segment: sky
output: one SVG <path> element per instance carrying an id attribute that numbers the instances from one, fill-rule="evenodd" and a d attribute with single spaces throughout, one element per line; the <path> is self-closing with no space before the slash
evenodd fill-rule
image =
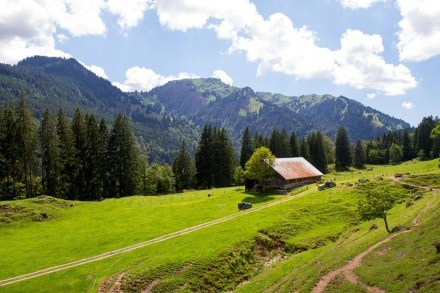
<path id="1" fill-rule="evenodd" d="M 440 116 L 440 4 L 438 0 L 196 0 L 0 0 L 0 63 L 14 64 L 27 57 L 35 55 L 73 57 L 98 75 L 107 79 L 124 91 L 146 91 L 172 80 L 185 78 L 214 77 L 236 87 L 250 87 L 254 90 L 296 96 L 311 94 L 328 94 L 347 97 L 416 126 L 427 116 Z"/>

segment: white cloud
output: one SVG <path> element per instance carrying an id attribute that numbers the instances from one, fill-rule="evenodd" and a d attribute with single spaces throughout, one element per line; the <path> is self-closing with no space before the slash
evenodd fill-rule
<path id="1" fill-rule="evenodd" d="M 86 65 L 85 63 L 81 62 L 80 62 L 84 67 L 95 74 L 99 77 L 106 79 L 108 79 L 108 77 L 103 68 L 99 66 L 95 65 Z"/>
<path id="2" fill-rule="evenodd" d="M 399 56 L 400 60 L 411 61 L 421 61 L 426 60 L 434 56 L 440 55 L 440 1 L 436 0 L 397 0 L 397 5 L 403 18 L 399 23 L 400 30 L 398 34 L 399 41 L 397 45 L 399 52 Z"/>
<path id="3" fill-rule="evenodd" d="M 382 56 L 380 56 L 384 49 L 382 43 L 382 38 L 378 35 L 368 35 L 356 30 L 347 30 L 341 39 L 341 49 L 335 52 L 335 57 L 336 65 L 333 72 L 334 82 L 337 84 L 354 86 L 358 89 L 372 88 L 380 91 L 387 95 L 400 95 L 405 94 L 406 90 L 416 87 L 417 83 L 415 79 L 411 74 L 409 69 L 403 65 L 397 65 L 387 64 Z"/>
<path id="4" fill-rule="evenodd" d="M 100 16 L 102 10 L 105 6 L 104 0 L 65 0 L 63 1 L 47 1 L 45 7 L 49 13 L 54 19 L 57 25 L 68 31 L 74 36 L 97 35 L 104 35 L 106 31 L 106 28 L 104 23 Z"/>
<path id="5" fill-rule="evenodd" d="M 341 37 L 341 49 L 333 51 L 317 45 L 317 35 L 306 26 L 295 27 L 293 23 L 286 15 L 279 13 L 272 14 L 266 20 L 257 11 L 255 5 L 246 0 L 226 0 L 222 1 L 208 0 L 157 0 L 156 7 L 160 22 L 169 29 L 185 31 L 192 28 L 205 29 L 213 29 L 217 34 L 218 38 L 232 41 L 228 52 L 244 52 L 249 62 L 258 62 L 258 69 L 257 74 L 261 75 L 268 71 L 281 72 L 298 78 L 307 79 L 322 77 L 331 79 L 336 84 L 352 86 L 359 89 L 372 89 L 382 92 L 387 95 L 402 95 L 409 89 L 416 87 L 417 83 L 408 68 L 403 65 L 388 64 L 381 55 L 383 51 L 382 38 L 378 35 L 368 35 L 359 31 L 349 30 Z M 361 7 L 360 1 L 357 6 Z"/>
<path id="6" fill-rule="evenodd" d="M 367 98 L 370 99 L 374 99 L 376 96 L 376 94 L 374 93 L 369 93 L 368 95 L 367 93 Z"/>
<path id="7" fill-rule="evenodd" d="M 138 25 L 142 20 L 144 16 L 145 11 L 153 7 L 153 0 L 107 0 L 107 6 L 108 10 L 119 17 L 117 21 L 118 24 L 123 30 L 127 30 Z"/>
<path id="8" fill-rule="evenodd" d="M 411 102 L 403 102 L 402 105 L 402 107 L 409 110 L 409 109 L 413 109 L 415 107 L 413 103 Z"/>
<path id="9" fill-rule="evenodd" d="M 215 70 L 213 73 L 212 77 L 219 79 L 224 83 L 230 85 L 234 84 L 233 83 L 233 80 L 227 73 L 222 70 Z"/>
<path id="10" fill-rule="evenodd" d="M 58 1 L 46 0 L 2 0 L 2 7 L 8 7 L 0 10 L 0 62 L 13 64 L 26 57 L 37 55 L 69 57 L 70 55 L 55 48 L 55 37 L 60 41 L 64 41 L 68 37 L 63 33 L 56 30 L 63 29 L 73 36 L 92 35 L 103 35 L 105 32 L 105 26 L 100 17 L 101 9 L 103 8 L 104 0 L 62 0 Z"/>
<path id="11" fill-rule="evenodd" d="M 122 83 L 115 82 L 114 85 L 118 87 L 123 91 L 128 92 L 137 90 L 140 91 L 148 91 L 154 88 L 165 84 L 170 81 L 183 79 L 198 78 L 196 75 L 189 73 L 184 72 L 180 73 L 176 76 L 173 75 L 169 76 L 163 76 L 157 73 L 150 69 L 142 67 L 135 66 L 130 68 L 126 71 L 126 80 Z"/>
<path id="12" fill-rule="evenodd" d="M 339 0 L 339 1 L 344 8 L 355 9 L 365 9 L 370 7 L 374 4 L 378 2 L 384 2 L 387 0 Z"/>

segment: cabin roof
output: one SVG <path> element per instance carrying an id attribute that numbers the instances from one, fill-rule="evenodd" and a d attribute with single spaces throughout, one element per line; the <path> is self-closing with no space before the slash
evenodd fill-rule
<path id="1" fill-rule="evenodd" d="M 302 157 L 294 157 L 290 158 L 279 158 L 275 159 L 273 164 L 273 168 L 280 176 L 286 180 L 298 179 L 314 177 L 322 176 L 324 174 L 321 172 L 308 161 Z"/>

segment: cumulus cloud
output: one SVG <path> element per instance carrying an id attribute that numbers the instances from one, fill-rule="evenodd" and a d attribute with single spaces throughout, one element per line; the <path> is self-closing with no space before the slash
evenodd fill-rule
<path id="1" fill-rule="evenodd" d="M 227 73 L 222 70 L 215 70 L 213 73 L 212 77 L 219 79 L 224 83 L 230 85 L 234 84 L 233 83 L 233 80 Z"/>
<path id="2" fill-rule="evenodd" d="M 398 34 L 399 41 L 397 45 L 399 52 L 399 56 L 400 60 L 409 61 L 421 61 L 426 60 L 434 56 L 440 55 L 440 1 L 436 0 L 420 0 L 416 1 L 410 0 L 397 0 L 397 5 L 400 10 L 402 19 L 399 23 L 400 30 Z"/>
<path id="3" fill-rule="evenodd" d="M 134 27 L 142 20 L 145 11 L 151 8 L 153 0 L 25 0 L 2 0 L 2 6 L 8 9 L 0 9 L 0 62 L 13 64 L 26 57 L 37 55 L 67 57 L 71 56 L 56 48 L 56 41 L 63 42 L 70 37 L 74 37 L 91 35 L 96 36 L 106 36 L 106 26 L 101 15 L 106 10 L 118 16 L 118 25 L 124 30 Z"/>
<path id="4" fill-rule="evenodd" d="M 406 101 L 402 103 L 402 107 L 409 110 L 409 109 L 413 109 L 415 107 L 413 103 L 411 102 L 406 102 Z"/>
<path id="5" fill-rule="evenodd" d="M 409 89 L 416 87 L 417 83 L 408 68 L 403 65 L 388 64 L 381 55 L 383 51 L 382 38 L 378 35 L 368 35 L 356 30 L 347 30 L 341 38 L 341 49 L 333 51 L 327 48 L 320 47 L 316 44 L 318 39 L 315 33 L 305 26 L 295 27 L 292 21 L 285 15 L 281 13 L 272 14 L 266 19 L 258 13 L 255 5 L 246 0 L 226 0 L 222 1 L 208 0 L 157 0 L 156 5 L 160 23 L 170 29 L 184 31 L 193 28 L 214 30 L 218 38 L 231 41 L 229 52 L 244 52 L 248 61 L 258 63 L 257 75 L 262 75 L 268 71 L 281 72 L 302 79 L 308 79 L 322 77 L 330 79 L 336 84 L 347 85 L 360 89 L 373 89 L 389 95 L 398 95 L 403 94 Z M 361 1 L 351 1 L 359 7 L 363 5 Z M 369 6 L 376 1 L 368 1 Z"/>
<path id="6" fill-rule="evenodd" d="M 107 6 L 108 10 L 119 17 L 117 21 L 118 25 L 124 30 L 127 30 L 138 25 L 143 18 L 146 10 L 153 8 L 153 0 L 107 0 Z"/>
<path id="7" fill-rule="evenodd" d="M 341 49 L 334 52 L 336 64 L 333 73 L 334 82 L 337 84 L 354 86 L 358 89 L 373 88 L 382 92 L 387 95 L 400 95 L 405 94 L 406 90 L 416 87 L 417 83 L 415 79 L 411 74 L 409 69 L 403 65 L 397 65 L 387 64 L 382 56 L 380 55 L 383 51 L 382 38 L 378 35 L 368 35 L 356 30 L 347 30 L 341 39 Z"/>
<path id="8" fill-rule="evenodd" d="M 99 77 L 106 79 L 108 79 L 108 77 L 103 68 L 99 66 L 95 65 L 88 65 L 82 62 L 80 62 L 85 68 L 92 72 Z"/>
<path id="9" fill-rule="evenodd" d="M 155 72 L 151 69 L 142 67 L 135 66 L 128 69 L 125 74 L 126 80 L 122 83 L 114 82 L 113 84 L 121 89 L 122 91 L 129 92 L 138 90 L 139 91 L 148 91 L 154 88 L 165 84 L 170 81 L 175 80 L 194 78 L 198 78 L 198 76 L 187 72 L 180 73 L 176 76 L 172 75 L 168 76 L 163 76 Z"/>
<path id="10" fill-rule="evenodd" d="M 365 9 L 370 7 L 374 4 L 378 2 L 384 2 L 387 0 L 340 0 L 341 5 L 345 8 L 354 9 Z"/>

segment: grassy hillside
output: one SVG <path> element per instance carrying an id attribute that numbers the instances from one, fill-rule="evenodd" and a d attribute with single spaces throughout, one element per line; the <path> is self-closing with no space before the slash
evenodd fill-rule
<path id="1" fill-rule="evenodd" d="M 336 188 L 318 192 L 315 185 L 291 195 L 253 195 L 234 188 L 200 191 L 157 197 L 133 197 L 95 202 L 66 202 L 48 197 L 0 203 L 0 257 L 2 265 L 0 280 L 99 254 L 138 243 L 222 217 L 229 216 L 230 220 L 184 235 L 99 261 L 0 288 L 0 292 L 96 292 L 99 286 L 109 289 L 117 278 L 121 279 L 121 286 L 127 291 L 137 291 L 151 286 L 156 292 L 183 291 L 222 291 L 235 289 L 242 292 L 310 290 L 322 275 L 344 264 L 360 252 L 387 236 L 382 221 L 373 221 L 379 228 L 371 230 L 372 222 L 360 222 L 356 213 L 356 203 L 360 197 L 351 184 L 361 178 L 372 179 L 383 176 L 379 184 L 392 184 L 387 178 L 397 172 L 419 174 L 414 177 L 405 174 L 404 179 L 416 184 L 427 183 L 436 188 L 440 187 L 438 161 L 410 163 L 398 166 L 379 168 L 328 175 L 339 184 Z M 364 283 L 375 285 L 389 291 L 405 291 L 414 287 L 430 290 L 438 289 L 440 270 L 433 244 L 439 222 L 439 198 L 430 191 L 416 191 L 424 196 L 406 209 L 405 202 L 413 197 L 415 190 L 393 183 L 392 190 L 402 195 L 402 202 L 391 211 L 389 221 L 391 227 L 402 225 L 408 226 L 421 209 L 420 226 L 415 230 L 394 239 L 378 249 L 382 254 L 372 253 L 356 271 Z M 254 206 L 250 211 L 287 198 L 292 200 L 251 213 L 237 212 L 237 203 L 243 200 L 253 202 Z M 343 278 L 336 278 L 329 289 L 345 292 L 354 285 L 345 282 Z M 410 268 L 413 264 L 418 266 L 417 273 Z M 431 174 L 420 179 L 422 173 Z M 389 282 L 389 277 L 397 281 Z M 403 259 L 407 264 L 400 265 Z"/>

